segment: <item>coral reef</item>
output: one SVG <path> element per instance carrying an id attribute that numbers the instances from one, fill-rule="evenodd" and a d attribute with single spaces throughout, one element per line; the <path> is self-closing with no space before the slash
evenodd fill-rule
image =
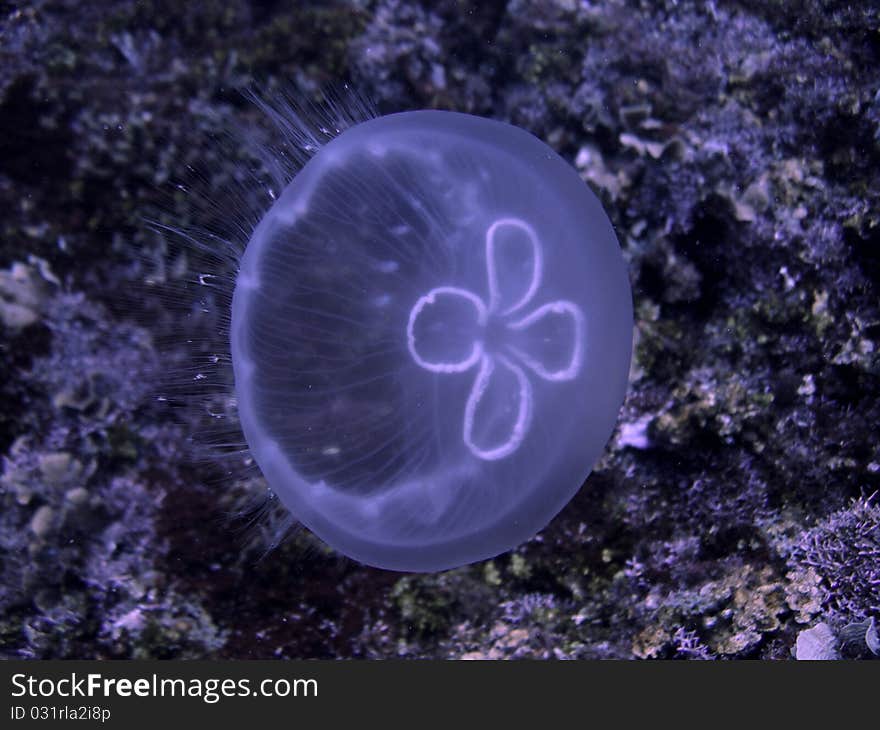
<path id="1" fill-rule="evenodd" d="M 2 9 L 0 56 L 0 501 L 0 655 L 7 657 L 321 657 L 762 658 L 875 656 L 880 568 L 878 520 L 880 389 L 880 96 L 877 85 L 879 11 L 871 4 L 805 0 L 660 0 L 459 2 L 455 0 L 339 0 L 327 3 L 117 1 L 98 5 L 35 0 Z M 210 420 L 158 399 L 168 371 L 187 366 L 172 334 L 217 332 L 210 287 L 175 301 L 146 280 L 193 278 L 203 261 L 178 255 L 162 270 L 169 249 L 143 219 L 212 226 L 192 190 L 220 190 L 240 177 L 243 162 L 209 143 L 233 124 L 259 132 L 259 113 L 239 93 L 256 79 L 269 93 L 289 85 L 311 99 L 328 83 L 350 80 L 384 112 L 429 107 L 483 114 L 524 126 L 570 160 L 604 203 L 620 238 L 633 286 L 637 328 L 630 390 L 608 452 L 577 496 L 543 532 L 511 554 L 439 575 L 403 575 L 364 568 L 330 553 L 302 529 L 277 542 L 271 514 L 252 529 L 239 515 L 265 488 L 258 476 L 223 461 L 193 461 L 186 439 Z M 222 215 L 220 198 L 207 214 Z"/>

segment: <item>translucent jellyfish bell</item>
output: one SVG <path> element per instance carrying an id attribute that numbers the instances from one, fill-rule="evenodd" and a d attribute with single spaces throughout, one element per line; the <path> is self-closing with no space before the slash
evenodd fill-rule
<path id="1" fill-rule="evenodd" d="M 511 125 L 463 114 L 422 110 L 381 117 L 355 125 L 321 149 L 294 178 L 256 228 L 243 257 L 233 299 L 231 345 L 240 417 L 250 449 L 273 490 L 294 515 L 328 544 L 360 562 L 391 569 L 425 571 L 445 569 L 494 556 L 532 537 L 567 503 L 584 482 L 611 433 L 625 393 L 631 352 L 632 316 L 630 288 L 617 240 L 597 199 L 569 165 L 535 137 Z"/>

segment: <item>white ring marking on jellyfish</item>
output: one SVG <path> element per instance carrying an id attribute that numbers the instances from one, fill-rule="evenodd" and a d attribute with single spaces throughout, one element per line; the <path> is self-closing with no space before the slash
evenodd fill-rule
<path id="1" fill-rule="evenodd" d="M 500 312 L 501 316 L 512 314 L 530 301 L 540 285 L 543 272 L 543 253 L 535 231 L 529 223 L 517 218 L 503 218 L 493 222 L 486 232 L 486 254 L 489 294 L 489 311 L 494 313 L 499 303 L 501 296 L 498 285 L 498 278 L 495 261 L 495 238 L 497 230 L 502 226 L 513 226 L 525 232 L 532 249 L 532 273 L 531 280 L 527 289 L 520 299 Z"/>
<path id="2" fill-rule="evenodd" d="M 542 305 L 526 316 L 519 320 L 507 323 L 507 328 L 515 330 L 523 330 L 549 314 L 567 314 L 571 316 L 574 330 L 571 356 L 567 365 L 562 369 L 553 371 L 549 370 L 538 360 L 517 347 L 508 346 L 509 350 L 513 353 L 526 365 L 539 376 L 549 381 L 565 381 L 574 379 L 579 373 L 583 363 L 584 351 L 584 334 L 585 322 L 583 314 L 578 306 L 568 300 L 559 300 Z"/>
<path id="3" fill-rule="evenodd" d="M 496 359 L 516 376 L 519 389 L 519 399 L 517 417 L 508 440 L 502 444 L 492 449 L 482 449 L 473 442 L 473 430 L 476 407 L 488 388 L 495 365 L 492 357 L 483 355 L 479 370 L 466 403 L 464 415 L 463 438 L 465 444 L 474 455 L 483 460 L 492 461 L 504 458 L 516 451 L 525 437 L 531 422 L 533 406 L 531 385 L 524 371 L 502 355 L 498 355 Z"/>
<path id="4" fill-rule="evenodd" d="M 441 295 L 462 297 L 470 302 L 476 310 L 478 324 L 483 327 L 487 324 L 488 314 L 485 304 L 479 296 L 465 289 L 451 286 L 442 286 L 433 289 L 418 299 L 410 312 L 407 325 L 407 345 L 411 356 L 418 365 L 431 372 L 440 373 L 455 373 L 464 372 L 474 366 L 483 355 L 483 346 L 482 341 L 476 340 L 472 347 L 471 353 L 464 359 L 458 362 L 430 362 L 421 357 L 416 350 L 414 327 L 417 318 L 426 307 L 435 303 L 437 297 Z"/>

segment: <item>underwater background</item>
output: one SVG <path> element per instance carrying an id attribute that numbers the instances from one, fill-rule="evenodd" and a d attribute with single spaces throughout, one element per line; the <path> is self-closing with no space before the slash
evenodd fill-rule
<path id="1" fill-rule="evenodd" d="M 872 657 L 880 651 L 875 620 L 880 614 L 880 399 L 880 12 L 876 4 L 809 0 L 607 0 L 250 2 L 48 1 L 0 5 L 0 656 L 44 658 L 792 658 Z M 205 408 L 174 407 L 178 390 L 199 394 L 201 369 L 187 370 L 187 340 L 219 329 L 214 300 L 185 285 L 156 287 L 155 280 L 187 282 L 205 272 L 193 257 L 177 256 L 167 268 L 168 244 L 145 220 L 196 226 L 209 203 L 196 199 L 240 176 L 242 162 L 205 143 L 235 127 L 259 126 L 260 112 L 240 94 L 254 83 L 268 96 L 280 88 L 319 101 L 321 89 L 348 81 L 382 113 L 424 108 L 450 109 L 512 122 L 544 140 L 572 164 L 601 200 L 618 234 L 632 283 L 636 324 L 630 388 L 609 448 L 579 493 L 535 539 L 492 560 L 439 574 L 403 574 L 367 568 L 332 552 L 303 529 L 279 539 L 272 506 L 253 511 L 266 487 L 257 472 L 194 456 L 188 441 L 211 419 Z M 168 386 L 168 372 L 189 374 Z"/>

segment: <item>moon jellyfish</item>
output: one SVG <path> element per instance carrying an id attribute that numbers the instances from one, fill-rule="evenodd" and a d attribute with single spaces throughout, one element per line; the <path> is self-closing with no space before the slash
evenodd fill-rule
<path id="1" fill-rule="evenodd" d="M 387 569 L 418 571 L 443 570 L 494 556 L 532 537 L 550 521 L 581 487 L 611 434 L 626 388 L 631 353 L 632 315 L 630 287 L 618 243 L 600 203 L 568 163 L 529 133 L 504 123 L 452 112 L 418 111 L 380 117 L 352 126 L 319 150 L 286 187 L 256 227 L 241 261 L 232 303 L 231 348 L 239 414 L 248 445 L 271 488 L 293 515 L 332 547 L 358 561 Z"/>

